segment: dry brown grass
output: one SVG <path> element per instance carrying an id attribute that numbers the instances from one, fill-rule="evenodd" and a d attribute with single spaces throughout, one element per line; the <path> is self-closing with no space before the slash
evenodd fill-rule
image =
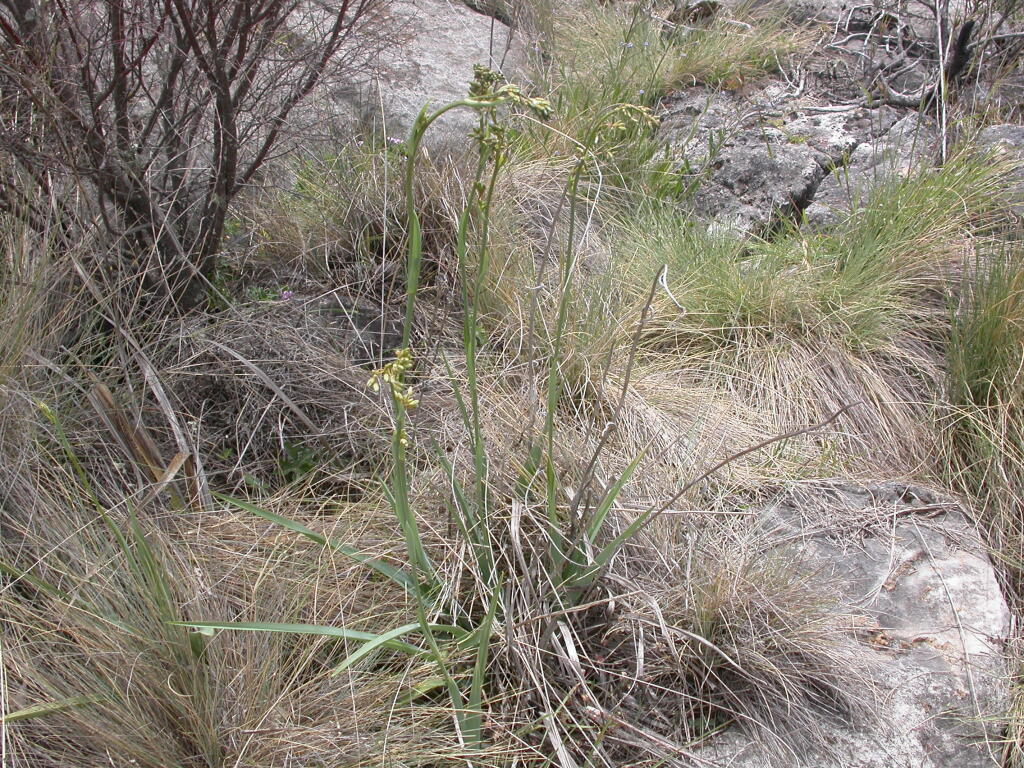
<path id="1" fill-rule="evenodd" d="M 5 486 L 3 560 L 9 570 L 1 592 L 7 712 L 47 702 L 77 702 L 67 710 L 5 724 L 8 753 L 18 765 L 100 764 L 109 759 L 141 765 L 206 764 L 284 765 L 344 755 L 344 765 L 372 765 L 384 759 L 412 766 L 458 760 L 449 711 L 431 683 L 433 667 L 380 653 L 338 679 L 326 673 L 347 651 L 336 641 L 260 633 L 219 633 L 197 658 L 184 630 L 166 624 L 167 619 L 307 622 L 377 632 L 408 620 L 404 597 L 351 562 L 264 523 L 217 505 L 200 511 L 175 510 L 166 492 L 138 510 L 139 534 L 131 533 L 131 512 L 152 485 L 88 405 L 86 367 L 68 363 L 66 381 L 34 378 L 24 365 L 4 389 L 13 406 L 4 414 Z M 785 659 L 807 657 L 826 670 L 825 644 L 834 641 L 837 664 L 846 640 L 831 631 L 837 616 L 828 604 L 797 602 L 798 585 L 765 592 L 760 576 L 733 558 L 702 556 L 725 532 L 699 522 L 704 534 L 680 547 L 678 525 L 661 525 L 623 550 L 585 610 L 561 612 L 557 586 L 545 574 L 541 509 L 521 498 L 519 487 L 524 429 L 544 400 L 535 380 L 499 354 L 483 366 L 483 404 L 492 459 L 493 533 L 510 575 L 505 622 L 494 638 L 488 679 L 487 734 L 494 753 L 473 756 L 477 764 L 544 763 L 555 739 L 569 756 L 655 764 L 669 744 L 683 745 L 715 725 L 737 718 L 765 734 L 802 726 L 767 715 L 757 702 L 768 684 L 779 691 L 800 690 L 811 671 Z M 145 381 L 147 367 L 205 459 L 205 480 L 215 489 L 243 490 L 242 474 L 273 482 L 282 439 L 299 435 L 316 447 L 321 466 L 264 505 L 375 556 L 400 561 L 402 545 L 374 479 L 387 454 L 388 412 L 365 388 L 366 371 L 316 318 L 289 303 L 265 302 L 234 307 L 218 316 L 123 329 L 145 343 L 141 353 L 100 357 L 93 368 L 143 424 L 166 460 L 175 448 L 167 413 Z M 706 413 L 704 429 L 691 424 L 705 409 L 697 395 L 681 403 L 677 386 L 658 372 L 638 374 L 628 390 L 621 431 L 603 453 L 598 479 L 608 483 L 651 440 L 667 452 L 645 467 L 613 513 L 616 531 L 644 505 L 699 471 L 694 452 L 710 457 L 747 438 L 737 432 L 712 451 L 703 440 L 727 414 Z M 413 482 L 426 544 L 448 587 L 442 605 L 482 606 L 487 596 L 444 510 L 452 481 L 430 461 L 434 439 L 465 474 L 464 428 L 453 406 L 451 386 L 460 386 L 458 349 L 442 347 L 457 375 L 454 382 L 440 358 L 422 357 L 415 381 L 422 403 L 411 424 L 418 465 Z M 597 448 L 596 421 L 613 409 L 620 382 L 609 376 L 605 392 L 591 400 L 568 400 L 559 428 L 557 465 L 567 489 L 583 480 L 581 460 Z M 694 636 L 704 637 L 701 621 L 716 616 L 716 629 L 705 638 L 732 658 L 762 644 L 760 635 L 803 626 L 757 664 L 743 660 L 753 677 L 737 679 Z M 34 399 L 52 404 L 89 485 L 77 474 L 59 433 L 40 418 Z M 155 552 L 156 569 L 135 573 L 130 564 L 143 545 Z M 710 674 L 735 685 L 734 696 L 720 696 L 705 687 Z M 357 459 L 369 469 L 357 484 L 347 470 Z M 455 653 L 448 662 L 458 675 L 472 662 Z M 679 427 L 691 430 L 690 440 L 674 445 L 669 435 Z M 216 458 L 226 441 L 238 447 L 229 459 Z M 633 697 L 625 710 L 613 707 L 618 695 Z M 102 523 L 97 501 L 115 528 Z M 651 721 L 652 710 L 671 714 Z"/>
<path id="2" fill-rule="evenodd" d="M 408 383 L 419 400 L 407 426 L 410 497 L 422 541 L 433 567 L 428 620 L 478 627 L 492 604 L 501 606 L 486 644 L 483 750 L 470 752 L 439 672 L 467 690 L 473 682 L 476 648 L 444 644 L 438 664 L 379 649 L 336 678 L 328 675 L 355 644 L 298 634 L 222 631 L 207 639 L 170 621 L 298 622 L 381 633 L 414 620 L 414 597 L 343 555 L 214 499 L 207 490 L 239 495 L 391 565 L 404 566 L 407 546 L 387 498 L 393 465 L 394 405 L 366 386 L 372 370 L 388 357 L 388 327 L 401 308 L 405 225 L 394 150 L 349 147 L 324 164 L 305 162 L 290 193 L 247 213 L 258 242 L 238 259 L 222 307 L 183 318 L 135 311 L 135 295 L 112 276 L 54 266 L 36 242 L 0 305 L 13 318 L 0 361 L 0 548 L 5 712 L 54 703 L 69 707 L 2 724 L 7 751 L 15 765 L 445 765 L 658 765 L 681 760 L 720 728 L 739 727 L 782 761 L 827 741 L 827 723 L 863 723 L 869 677 L 841 601 L 814 570 L 758 521 L 757 499 L 782 483 L 853 471 L 906 475 L 927 466 L 941 437 L 930 412 L 945 394 L 941 340 L 928 325 L 942 319 L 966 235 L 982 224 L 970 202 L 983 202 L 994 178 L 975 166 L 899 202 L 910 212 L 894 221 L 855 217 L 833 240 L 727 244 L 703 252 L 673 236 L 690 226 L 674 211 L 658 227 L 623 208 L 596 174 L 587 177 L 575 202 L 563 195 L 573 164 L 523 151 L 505 169 L 491 208 L 490 272 L 481 285 L 477 383 L 486 461 L 483 477 L 458 400 L 470 387 L 451 229 L 467 197 L 465 168 L 426 168 L 415 198 L 430 231 Z M 570 583 L 552 548 L 556 534 L 575 538 L 606 492 L 640 455 L 636 471 L 611 503 L 607 525 L 582 552 L 590 557 L 648 509 L 668 507 L 621 548 L 593 580 Z M 486 489 L 486 537 L 502 582 L 489 581 L 454 519 L 477 478 Z M 807 426 L 858 400 L 836 426 L 769 446 L 676 495 L 707 468 L 784 430 Z M 88 398 L 100 382 L 113 392 L 126 422 L 102 418 Z M 550 436 L 543 434 L 549 372 L 562 388 Z M 292 290 L 255 301 L 238 290 L 247 279 Z M 197 456 L 161 489 L 153 483 L 186 452 Z M 67 284 L 73 302 L 40 302 L 46 286 Z M 559 336 L 560 276 L 569 293 L 566 326 Z M 377 314 L 377 330 L 360 336 L 362 307 Z M 152 467 L 130 448 L 145 435 Z M 570 205 L 578 218 L 572 238 L 567 225 Z M 936 209 L 941 228 L 919 214 Z"/>

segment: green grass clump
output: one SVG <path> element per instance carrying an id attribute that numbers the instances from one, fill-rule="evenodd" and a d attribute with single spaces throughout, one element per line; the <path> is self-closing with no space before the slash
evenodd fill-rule
<path id="1" fill-rule="evenodd" d="M 294 274 L 334 280 L 358 295 L 377 297 L 401 291 L 402 271 L 409 240 L 409 224 L 402 187 L 406 149 L 403 143 L 370 138 L 347 143 L 332 154 L 305 158 L 294 164 L 292 185 L 251 205 L 246 214 L 259 250 L 250 269 L 273 266 L 276 272 L 289 267 Z M 430 277 L 451 264 L 452 238 L 458 191 L 450 186 L 454 181 L 442 170 L 426 163 L 415 181 L 415 196 Z"/>
<path id="2" fill-rule="evenodd" d="M 708 22 L 678 29 L 670 36 L 672 47 L 663 75 L 666 87 L 679 88 L 701 85 L 712 87 L 734 88 L 778 70 L 789 56 L 812 45 L 813 37 L 809 30 L 797 28 L 777 9 L 766 3 L 757 9 L 752 5 L 747 7 L 741 6 L 731 13 L 719 12 Z"/>
<path id="3" fill-rule="evenodd" d="M 0 620 L 3 624 L 5 754 L 16 764 L 39 766 L 126 764 L 151 767 L 240 764 L 269 767 L 296 759 L 320 761 L 331 753 L 334 765 L 361 766 L 387 758 L 425 764 L 457 754 L 459 749 L 430 735 L 443 725 L 444 714 L 427 707 L 395 704 L 395 698 L 423 680 L 424 668 L 353 670 L 342 681 L 330 679 L 330 670 L 351 651 L 343 634 L 325 638 L 262 632 L 227 638 L 184 628 L 178 623 L 231 616 L 241 621 L 260 621 L 270 615 L 295 624 L 333 621 L 355 637 L 406 610 L 402 593 L 382 581 L 370 582 L 320 547 L 302 545 L 227 507 L 193 515 L 172 508 L 164 495 L 137 494 L 129 477 L 119 475 L 117 453 L 84 464 L 72 447 L 81 437 L 68 437 L 55 419 L 48 430 L 36 430 L 33 483 L 5 469 L 8 494 L 0 519 L 4 532 L 0 576 Z M 314 526 L 332 525 L 335 534 L 353 540 L 366 534 L 367 509 L 349 508 L 347 516 L 327 507 L 300 519 Z M 110 508 L 103 499 L 122 499 Z M 396 653 L 387 645 L 378 654 Z"/>
<path id="4" fill-rule="evenodd" d="M 711 18 L 675 25 L 645 12 L 641 4 L 626 5 L 622 10 L 603 3 L 567 4 L 554 14 L 554 29 L 546 51 L 554 63 L 544 72 L 556 97 L 553 103 L 563 119 L 572 118 L 591 108 L 616 103 L 638 103 L 652 105 L 670 89 L 699 85 L 733 87 L 777 70 L 789 55 L 810 45 L 810 33 L 788 22 L 778 9 L 741 7 L 729 10 L 718 8 Z"/>
<path id="5" fill-rule="evenodd" d="M 1008 579 L 1013 583 L 1010 596 L 1024 595 L 1024 498 L 1020 490 L 1024 481 L 1024 431 L 1019 413 L 1024 392 L 1024 270 L 1021 266 L 1017 244 L 1012 241 L 979 254 L 954 311 L 949 352 L 950 422 L 950 472 L 961 488 L 979 499 L 980 510 Z"/>
<path id="6" fill-rule="evenodd" d="M 965 274 L 963 289 L 952 306 L 952 335 L 949 347 L 949 413 L 946 424 L 948 477 L 953 486 L 972 499 L 988 541 L 1007 602 L 1018 617 L 1024 609 L 1024 413 L 1024 270 L 1020 258 L 1019 237 L 1015 235 L 982 250 Z M 1004 766 L 1024 765 L 1024 679 L 1019 645 L 1011 648 L 1016 666 L 1004 753 Z"/>
<path id="7" fill-rule="evenodd" d="M 712 235 L 664 210 L 622 222 L 618 243 L 617 282 L 609 291 L 620 299 L 611 318 L 635 316 L 647 289 L 645 278 L 663 267 L 663 277 L 644 336 L 644 348 L 661 355 L 672 351 L 718 380 L 725 389 L 742 391 L 765 412 L 779 414 L 778 429 L 819 420 L 845 402 L 864 403 L 848 416 L 860 438 L 848 447 L 892 466 L 925 466 L 935 458 L 935 432 L 922 429 L 929 405 L 943 389 L 941 344 L 946 332 L 946 294 L 970 256 L 972 238 L 987 227 L 1002 200 L 1001 168 L 964 154 L 941 166 L 878 186 L 831 231 L 815 234 L 784 231 L 767 241 L 744 241 L 728 235 Z"/>
<path id="8" fill-rule="evenodd" d="M 918 331 L 945 311 L 941 290 L 970 249 L 968 233 L 975 232 L 998 207 L 1002 192 L 1001 169 L 963 155 L 936 169 L 926 169 L 907 178 L 892 180 L 878 187 L 832 231 L 812 235 L 785 231 L 767 242 L 747 242 L 728 235 L 710 235 L 676 216 L 662 212 L 624 224 L 621 270 L 627 274 L 647 275 L 664 263 L 668 288 L 662 304 L 678 302 L 677 312 L 665 312 L 663 333 L 698 348 L 717 346 L 741 338 L 829 340 L 853 351 L 886 350 L 901 331 Z M 636 277 L 631 282 L 633 296 L 639 296 L 644 287 Z"/>

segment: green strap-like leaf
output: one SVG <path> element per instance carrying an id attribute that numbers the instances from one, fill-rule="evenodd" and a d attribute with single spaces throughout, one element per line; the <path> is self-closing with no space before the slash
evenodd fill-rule
<path id="1" fill-rule="evenodd" d="M 180 626 L 204 630 L 223 630 L 256 631 L 313 635 L 351 640 L 366 643 L 375 642 L 375 647 L 384 647 L 405 652 L 411 655 L 422 655 L 426 653 L 423 649 L 396 639 L 400 635 L 419 628 L 418 622 L 401 628 L 403 632 L 390 631 L 382 642 L 382 635 L 355 630 L 319 625 L 296 623 L 254 622 L 168 622 L 175 626 Z"/>
<path id="2" fill-rule="evenodd" d="M 376 636 L 346 658 L 332 670 L 332 675 L 340 674 L 379 647 L 388 647 L 388 644 L 396 641 L 398 637 L 416 631 L 422 631 L 422 625 L 417 621 L 398 627 Z M 443 632 L 461 639 L 466 633 L 464 629 L 450 625 L 428 624 L 429 630 Z M 420 653 L 427 653 L 421 649 Z"/>
<path id="3" fill-rule="evenodd" d="M 491 640 L 492 629 L 502 594 L 502 583 L 501 578 L 493 588 L 487 615 L 476 631 L 477 647 L 472 680 L 467 709 L 462 721 L 463 732 L 467 742 L 472 748 L 482 748 L 484 740 L 483 731 L 483 694 Z"/>
<path id="4" fill-rule="evenodd" d="M 7 724 L 49 715 L 94 703 L 100 700 L 100 696 L 77 696 L 57 701 L 34 705 L 8 713 L 0 717 L 0 723 Z"/>
<path id="5" fill-rule="evenodd" d="M 626 468 L 607 492 L 595 511 L 588 527 L 588 539 L 592 545 L 595 541 L 614 502 L 618 497 L 623 487 L 630 479 L 646 454 L 646 450 L 641 452 Z"/>

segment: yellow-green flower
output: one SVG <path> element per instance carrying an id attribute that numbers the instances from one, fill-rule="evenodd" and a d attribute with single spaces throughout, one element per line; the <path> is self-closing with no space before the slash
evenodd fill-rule
<path id="1" fill-rule="evenodd" d="M 394 359 L 381 368 L 374 370 L 367 382 L 366 386 L 375 392 L 379 392 L 381 382 L 387 384 L 394 400 L 402 405 L 404 409 L 411 410 L 419 404 L 419 400 L 414 397 L 413 388 L 404 384 L 404 374 L 412 368 L 413 362 L 411 351 L 406 348 L 396 350 Z"/>

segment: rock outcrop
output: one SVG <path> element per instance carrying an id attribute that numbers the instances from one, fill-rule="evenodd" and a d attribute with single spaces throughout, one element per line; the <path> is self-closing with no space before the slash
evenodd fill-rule
<path id="1" fill-rule="evenodd" d="M 1010 194 L 1010 205 L 1015 215 L 1024 219 L 1024 126 L 1013 124 L 1003 124 L 988 127 L 979 134 L 976 143 L 978 151 L 991 153 L 992 158 L 1009 164 L 1010 168 L 1007 180 Z"/>
<path id="2" fill-rule="evenodd" d="M 465 96 L 473 74 L 473 65 L 482 64 L 502 72 L 511 80 L 522 80 L 527 57 L 521 38 L 497 18 L 472 9 L 463 3 L 446 0 L 391 0 L 387 6 L 387 17 L 378 31 L 388 41 L 371 60 L 368 74 L 331 95 L 342 121 L 403 141 L 421 109 L 428 104 L 436 108 Z M 464 149 L 467 135 L 475 123 L 475 117 L 467 110 L 455 110 L 443 116 L 426 135 L 426 146 L 436 153 Z"/>
<path id="3" fill-rule="evenodd" d="M 863 145 L 891 128 L 896 116 L 891 108 L 834 110 L 824 99 L 812 97 L 796 99 L 785 84 L 771 83 L 750 96 L 727 92 L 710 93 L 702 88 L 693 88 L 667 99 L 663 106 L 661 133 L 681 165 L 700 184 L 693 201 L 695 213 L 712 220 L 716 225 L 740 233 L 762 233 L 771 228 L 780 216 L 796 220 L 814 198 L 823 179 Z"/>
<path id="4" fill-rule="evenodd" d="M 929 116 L 935 107 L 920 111 L 937 87 L 941 62 L 951 53 L 953 40 L 969 14 L 951 8 L 940 43 L 933 12 L 921 2 L 853 4 L 837 0 L 813 1 L 789 0 L 780 5 L 796 23 L 825 22 L 833 32 L 816 53 L 790 71 L 734 91 L 718 91 L 697 87 L 670 96 L 662 103 L 663 137 L 676 153 L 683 171 L 705 179 L 693 202 L 694 212 L 718 227 L 744 233 L 763 234 L 772 230 L 781 219 L 806 220 L 813 228 L 827 225 L 878 182 L 930 162 L 939 155 L 937 130 Z M 978 82 L 962 86 L 963 95 L 994 92 L 995 86 Z M 1014 82 L 997 86 L 1012 91 Z M 959 90 L 950 83 L 951 99 Z"/>
<path id="5" fill-rule="evenodd" d="M 851 609 L 863 615 L 863 625 L 855 631 L 875 659 L 870 666 L 876 690 L 866 705 L 877 717 L 856 729 L 827 725 L 829 750 L 818 754 L 796 754 L 784 764 L 762 753 L 758 744 L 734 731 L 711 742 L 700 754 L 714 764 L 742 768 L 762 768 L 803 765 L 830 768 L 976 768 L 998 765 L 998 718 L 1009 702 L 1001 643 L 1009 633 L 1010 615 L 982 542 L 961 511 L 925 490 L 892 484 L 867 486 L 837 483 L 783 499 L 761 514 L 762 525 L 797 544 L 796 564 L 838 584 Z"/>
<path id="6" fill-rule="evenodd" d="M 907 175 L 929 162 L 935 150 L 936 130 L 931 122 L 914 113 L 900 120 L 882 135 L 874 139 L 860 143 L 819 185 L 805 213 L 805 223 L 814 229 L 833 223 L 839 215 L 867 197 L 873 188 Z"/>

